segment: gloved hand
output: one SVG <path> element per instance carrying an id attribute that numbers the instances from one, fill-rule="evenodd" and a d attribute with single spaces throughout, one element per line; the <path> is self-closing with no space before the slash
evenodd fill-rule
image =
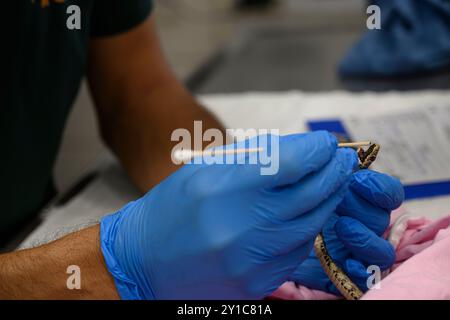
<path id="1" fill-rule="evenodd" d="M 334 261 L 339 265 L 361 290 L 367 291 L 367 279 L 372 274 L 367 272 L 367 265 L 377 265 L 382 271 L 387 269 L 395 262 L 395 251 L 389 242 L 380 237 L 388 227 L 390 220 L 390 211 L 400 206 L 404 197 L 403 187 L 398 180 L 387 175 L 368 170 L 362 170 L 355 173 L 351 179 L 349 191 L 342 202 L 324 226 L 323 233 L 327 248 Z M 323 270 L 313 249 L 308 259 L 302 263 L 290 277 L 292 281 L 310 288 L 320 290 L 339 295 L 339 292 L 329 279 Z"/>
<path id="2" fill-rule="evenodd" d="M 314 239 L 346 194 L 353 170 L 357 167 L 357 154 L 351 149 L 337 149 L 337 140 L 326 131 L 280 137 L 279 146 L 279 171 L 273 175 L 260 175 L 260 165 L 251 164 L 239 165 L 228 165 L 186 164 L 140 199 L 130 203 L 114 215 L 105 217 L 101 222 L 101 246 L 107 267 L 114 278 L 119 295 L 125 299 L 220 299 L 258 299 L 267 296 L 283 283 L 311 251 Z"/>

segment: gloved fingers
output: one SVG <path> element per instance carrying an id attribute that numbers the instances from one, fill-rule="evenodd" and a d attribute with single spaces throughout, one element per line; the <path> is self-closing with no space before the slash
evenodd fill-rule
<path id="1" fill-rule="evenodd" d="M 335 157 L 322 169 L 309 175 L 300 181 L 294 184 L 284 188 L 277 188 L 275 192 L 271 196 L 280 201 L 281 206 L 285 206 L 285 211 L 281 218 L 285 219 L 293 219 L 300 213 L 309 211 L 321 204 L 324 200 L 328 198 L 346 183 L 350 181 L 353 171 L 357 166 L 358 162 L 356 153 L 350 149 L 339 149 L 336 153 Z"/>
<path id="2" fill-rule="evenodd" d="M 339 205 L 336 212 L 339 216 L 347 216 L 356 219 L 378 235 L 382 235 L 390 224 L 390 211 L 374 205 L 360 196 L 350 189 L 348 193 L 346 194 L 344 200 Z"/>
<path id="3" fill-rule="evenodd" d="M 335 154 L 337 147 L 337 140 L 333 135 L 325 131 L 312 132 L 312 133 L 288 135 L 280 137 L 279 142 L 279 168 L 277 174 L 267 175 L 259 175 L 256 180 L 262 187 L 271 188 L 286 186 L 297 182 L 309 174 L 319 170 L 325 166 L 332 158 Z M 276 147 L 271 150 L 276 152 Z"/>
<path id="4" fill-rule="evenodd" d="M 347 259 L 344 264 L 345 265 L 340 266 L 345 273 L 351 280 L 361 291 L 366 292 L 368 289 L 367 284 L 367 280 L 370 275 L 367 271 L 367 268 L 359 261 L 352 259 Z M 331 280 L 327 277 L 326 291 L 333 294 L 339 296 L 343 296 Z"/>
<path id="5" fill-rule="evenodd" d="M 343 296 L 334 284 L 328 277 L 324 271 L 318 259 L 309 258 L 304 262 L 289 276 L 288 280 L 311 289 L 319 290 L 333 294 L 337 296 Z M 368 289 L 368 283 L 374 285 L 376 280 L 377 281 L 381 279 L 374 277 L 368 281 L 370 276 L 374 274 L 363 264 L 359 260 L 347 259 L 343 265 L 339 265 L 344 272 L 359 289 L 365 293 Z"/>
<path id="6" fill-rule="evenodd" d="M 314 257 L 310 257 L 301 264 L 297 268 L 289 277 L 288 280 L 311 289 L 319 290 L 339 296 L 343 296 L 326 274 L 318 259 Z M 355 285 L 364 292 L 368 290 L 367 285 L 367 280 L 370 275 L 367 271 L 366 267 L 359 261 L 352 259 L 346 259 L 343 265 L 338 264 Z"/>
<path id="7" fill-rule="evenodd" d="M 219 156 L 219 162 L 214 163 L 210 157 L 203 158 L 212 165 L 185 166 L 191 175 L 186 187 L 188 193 L 211 194 L 216 190 L 222 193 L 232 191 L 282 187 L 297 182 L 305 176 L 322 168 L 334 157 L 337 147 L 337 141 L 335 137 L 326 131 L 319 131 L 310 133 L 290 135 L 286 136 L 264 135 L 215 149 L 237 149 L 262 147 L 263 150 L 257 153 L 244 153 L 233 155 Z M 233 157 L 230 162 L 226 159 L 230 156 Z M 216 163 L 224 163 L 219 165 Z"/>
<path id="8" fill-rule="evenodd" d="M 314 240 L 310 240 L 302 246 L 300 246 L 284 255 L 275 257 L 268 263 L 267 267 L 268 271 L 267 278 L 274 279 L 280 279 L 279 285 L 275 287 L 272 291 L 276 289 L 283 283 L 288 279 L 290 279 L 291 276 L 302 262 L 307 261 L 309 254 L 312 249 Z M 269 293 L 265 295 L 267 295 L 273 292 L 267 292 Z"/>
<path id="9" fill-rule="evenodd" d="M 274 257 L 272 256 L 268 257 L 262 261 L 258 259 L 258 263 L 253 265 L 253 267 L 248 271 L 241 274 L 242 279 L 241 284 L 245 294 L 243 295 L 250 297 L 253 299 L 261 299 L 267 296 L 280 287 L 293 272 L 301 262 L 307 258 L 313 245 L 313 240 L 310 240 L 302 246 L 283 255 Z M 270 282 L 266 280 L 270 278 Z"/>
<path id="10" fill-rule="evenodd" d="M 319 290 L 339 296 L 343 296 L 326 274 L 317 258 L 308 258 L 289 276 L 288 280 L 294 282 L 299 285 L 312 289 Z M 348 259 L 343 266 L 339 265 L 345 273 L 358 287 L 360 289 L 365 292 L 368 289 L 366 284 L 369 274 L 366 273 L 366 268 L 359 261 Z"/>
<path id="11" fill-rule="evenodd" d="M 351 258 L 345 261 L 345 265 L 343 268 L 352 281 L 357 285 L 359 289 L 365 292 L 369 289 L 368 286 L 368 279 L 372 274 L 368 268 L 364 264 L 357 260 Z M 380 276 L 381 278 L 381 273 Z"/>
<path id="12" fill-rule="evenodd" d="M 274 230 L 274 232 L 267 232 L 268 230 L 262 230 L 264 234 L 266 246 L 266 249 L 269 249 L 269 254 L 276 256 L 284 255 L 300 247 L 304 247 L 306 243 L 314 239 L 322 229 L 325 223 L 333 213 L 336 207 L 341 201 L 348 189 L 347 183 L 336 192 L 314 209 L 304 214 L 299 213 L 299 216 L 294 219 L 286 221 L 275 220 L 270 227 L 270 230 Z"/>
<path id="13" fill-rule="evenodd" d="M 404 199 L 404 190 L 402 185 L 398 179 L 385 174 L 376 172 L 371 170 L 360 170 L 354 174 L 350 185 L 350 189 L 363 198 L 375 206 L 391 211 L 399 207 Z"/>
<path id="14" fill-rule="evenodd" d="M 395 261 L 395 250 L 389 242 L 378 236 L 359 221 L 349 217 L 340 217 L 335 225 L 335 231 L 338 238 L 351 253 L 354 258 L 368 265 L 376 265 L 382 270 L 389 268 Z"/>
<path id="15" fill-rule="evenodd" d="M 312 254 L 304 261 L 299 264 L 295 270 L 288 278 L 289 281 L 292 281 L 299 285 L 301 285 L 311 289 L 319 290 L 327 292 L 330 292 L 331 282 L 324 271 L 319 261 L 316 257 L 314 251 L 312 251 Z"/>
<path id="16" fill-rule="evenodd" d="M 309 212 L 291 220 L 283 220 L 272 217 L 261 217 L 262 221 L 255 223 L 258 225 L 257 229 L 257 233 L 252 235 L 254 240 L 265 245 L 258 245 L 261 255 L 271 257 L 277 257 L 286 255 L 300 247 L 304 247 L 306 243 L 314 240 L 318 233 L 319 233 L 328 217 L 332 215 L 338 203 L 340 202 L 348 188 L 348 184 L 332 195 L 319 206 Z"/>

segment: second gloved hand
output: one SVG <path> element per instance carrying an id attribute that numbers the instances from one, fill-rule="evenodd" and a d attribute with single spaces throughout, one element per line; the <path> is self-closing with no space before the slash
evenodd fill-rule
<path id="1" fill-rule="evenodd" d="M 120 296 L 126 299 L 259 299 L 268 295 L 281 285 L 296 268 L 309 254 L 316 236 L 346 194 L 352 173 L 357 165 L 357 156 L 353 150 L 337 148 L 337 140 L 326 131 L 307 134 L 281 137 L 279 143 L 279 171 L 272 175 L 261 175 L 260 165 L 255 164 L 211 165 L 185 165 L 140 199 L 129 204 L 115 214 L 104 218 L 101 222 L 101 245 L 107 267 L 114 278 Z"/>
<path id="2" fill-rule="evenodd" d="M 388 269 L 395 261 L 395 252 L 390 243 L 381 237 L 389 224 L 391 211 L 400 206 L 404 197 L 403 187 L 398 180 L 387 175 L 368 170 L 361 170 L 354 174 L 350 183 L 349 191 L 340 205 L 323 228 L 323 234 L 327 248 L 331 257 L 363 292 L 368 290 L 367 279 L 372 274 L 367 272 L 367 267 L 371 265 L 378 266 L 381 271 Z M 339 295 L 340 294 L 323 270 L 313 249 L 308 259 L 304 261 L 290 277 L 290 280 L 307 287 Z"/>

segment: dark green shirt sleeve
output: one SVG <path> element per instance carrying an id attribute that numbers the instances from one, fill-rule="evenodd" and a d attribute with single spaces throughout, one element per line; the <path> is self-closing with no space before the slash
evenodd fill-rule
<path id="1" fill-rule="evenodd" d="M 90 26 L 91 37 L 99 37 L 113 35 L 129 30 L 143 22 L 150 14 L 153 8 L 153 0 L 96 0 L 94 3 L 93 13 L 91 17 Z"/>

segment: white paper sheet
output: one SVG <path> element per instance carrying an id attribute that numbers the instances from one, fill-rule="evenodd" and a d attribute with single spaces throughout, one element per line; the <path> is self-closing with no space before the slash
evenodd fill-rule
<path id="1" fill-rule="evenodd" d="M 380 171 L 389 173 L 400 178 L 404 184 L 415 184 L 442 181 L 450 181 L 450 101 L 448 106 L 431 106 L 415 107 L 408 110 L 397 112 L 386 112 L 375 115 L 367 116 L 362 115 L 344 116 L 343 121 L 346 128 L 354 139 L 372 139 L 381 145 L 382 149 L 372 168 Z"/>

